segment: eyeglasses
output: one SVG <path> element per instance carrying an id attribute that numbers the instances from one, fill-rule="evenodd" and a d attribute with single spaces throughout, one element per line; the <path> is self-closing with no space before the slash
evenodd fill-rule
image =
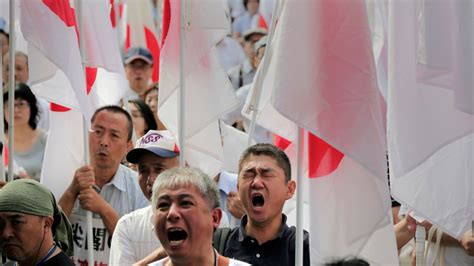
<path id="1" fill-rule="evenodd" d="M 23 101 L 15 101 L 14 106 L 15 107 L 13 108 L 24 109 L 28 107 L 29 107 L 29 103 L 27 101 L 21 100 Z M 4 105 L 5 108 L 8 108 L 9 106 L 8 102 L 5 102 Z"/>

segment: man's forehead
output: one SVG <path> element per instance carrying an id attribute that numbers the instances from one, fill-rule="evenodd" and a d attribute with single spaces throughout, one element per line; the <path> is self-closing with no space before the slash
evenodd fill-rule
<path id="1" fill-rule="evenodd" d="M 146 160 L 142 158 L 144 157 L 140 158 L 140 159 L 137 164 L 138 164 L 138 167 L 156 166 L 163 166 L 164 164 L 164 160 L 165 158 L 160 157 L 156 156 L 158 157 L 153 160 Z"/>
<path id="2" fill-rule="evenodd" d="M 136 163 L 140 166 L 141 165 L 145 166 L 148 165 L 159 165 L 161 166 L 165 164 L 169 164 L 174 162 L 173 166 L 179 166 L 179 156 L 173 157 L 162 157 L 153 153 L 149 151 L 145 152 L 143 152 L 143 153 L 138 159 L 138 163 Z"/>
<path id="3" fill-rule="evenodd" d="M 270 156 L 264 155 L 250 155 L 247 159 L 243 161 L 242 165 L 242 169 L 259 167 L 257 168 L 270 168 L 274 169 L 277 168 L 281 168 L 278 164 L 276 159 Z"/>
<path id="4" fill-rule="evenodd" d="M 0 217 L 3 217 L 1 218 L 6 219 L 19 218 L 28 216 L 28 215 L 23 213 L 17 212 L 0 212 Z"/>
<path id="5" fill-rule="evenodd" d="M 192 185 L 175 185 L 177 186 L 169 187 L 165 187 L 160 189 L 157 194 L 159 199 L 160 198 L 181 198 L 190 197 L 195 198 L 199 196 L 201 196 L 196 187 Z"/>
<path id="6" fill-rule="evenodd" d="M 92 127 L 101 127 L 101 128 L 113 130 L 118 131 L 126 131 L 127 119 L 125 115 L 121 113 L 112 112 L 105 110 L 104 110 L 96 114 L 97 115 L 92 123 Z M 117 123 L 122 123 L 123 125 L 121 126 Z"/>

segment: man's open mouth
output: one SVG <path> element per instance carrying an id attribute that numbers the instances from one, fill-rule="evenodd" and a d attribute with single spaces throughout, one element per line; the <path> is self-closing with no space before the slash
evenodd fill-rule
<path id="1" fill-rule="evenodd" d="M 186 231 L 180 228 L 171 228 L 167 230 L 167 234 L 170 245 L 178 245 L 185 241 L 186 240 L 188 235 Z"/>
<path id="2" fill-rule="evenodd" d="M 265 203 L 265 199 L 263 195 L 259 193 L 253 193 L 251 196 L 251 200 L 253 208 L 254 207 L 263 207 L 264 203 Z"/>

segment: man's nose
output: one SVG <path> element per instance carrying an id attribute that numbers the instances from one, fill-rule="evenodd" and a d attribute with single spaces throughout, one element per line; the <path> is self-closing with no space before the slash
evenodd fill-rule
<path id="1" fill-rule="evenodd" d="M 109 146 L 109 142 L 110 140 L 108 136 L 106 135 L 108 134 L 104 134 L 100 137 L 99 141 L 99 145 L 102 147 L 107 147 Z"/>
<path id="2" fill-rule="evenodd" d="M 147 178 L 147 185 L 151 186 L 152 187 L 158 175 L 158 173 L 150 173 L 148 177 Z"/>
<path id="3" fill-rule="evenodd" d="M 3 225 L 1 229 L 0 230 L 1 239 L 3 240 L 7 240 L 13 237 L 13 228 L 7 224 L 8 225 Z"/>
<path id="4" fill-rule="evenodd" d="M 263 178 L 262 178 L 260 174 L 257 174 L 253 179 L 251 184 L 252 188 L 263 188 L 264 186 Z"/>
<path id="5" fill-rule="evenodd" d="M 179 208 L 178 208 L 177 204 L 172 204 L 168 212 L 167 219 L 169 221 L 173 221 L 175 222 L 179 220 L 180 218 Z"/>

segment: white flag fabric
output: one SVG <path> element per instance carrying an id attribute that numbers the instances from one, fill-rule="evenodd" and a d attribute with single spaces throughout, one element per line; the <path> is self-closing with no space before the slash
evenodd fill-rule
<path id="1" fill-rule="evenodd" d="M 121 99 L 127 85 L 116 39 L 108 13 L 108 4 L 107 0 L 93 1 L 84 1 L 82 11 L 84 25 L 84 52 L 86 71 L 84 70 L 79 49 L 79 43 L 75 13 L 68 0 L 60 1 L 38 1 L 24 0 L 22 4 L 21 27 L 31 49 L 29 61 L 32 89 L 40 96 L 54 103 L 51 109 L 50 129 L 46 146 L 42 173 L 41 182 L 50 188 L 56 196 L 60 197 L 71 181 L 75 170 L 84 163 L 83 138 L 75 137 L 83 133 L 83 121 L 81 114 L 85 116 L 87 128 L 92 113 L 97 107 L 107 104 L 115 104 Z"/>
<path id="2" fill-rule="evenodd" d="M 94 109 L 92 104 L 87 97 L 86 86 L 86 82 L 80 54 L 78 36 L 76 29 L 76 23 L 74 11 L 70 6 L 68 1 L 48 1 L 22 0 L 21 5 L 21 26 L 23 34 L 28 43 L 30 78 L 31 85 L 48 80 L 56 76 L 62 80 L 61 85 L 67 84 L 67 87 L 59 87 L 47 84 L 40 89 L 31 86 L 38 96 L 48 100 L 71 108 L 78 109 L 88 117 L 90 117 Z"/>
<path id="3" fill-rule="evenodd" d="M 474 218 L 473 131 L 474 127 L 473 106 L 474 108 L 473 59 L 474 46 L 473 5 L 471 1 L 423 1 L 422 6 L 410 1 L 393 1 L 390 6 L 389 21 L 390 28 L 389 47 L 388 144 L 392 193 L 397 200 L 415 210 L 420 215 L 451 235 L 458 238 L 471 227 L 471 222 Z"/>
<path id="4" fill-rule="evenodd" d="M 229 80 L 219 63 L 217 58 L 215 45 L 224 37 L 227 31 L 225 26 L 226 20 L 223 1 L 185 1 L 186 18 L 187 22 L 184 58 L 185 70 L 185 140 L 187 147 L 185 157 L 191 166 L 199 167 L 212 177 L 222 169 L 222 148 L 219 131 L 218 118 L 224 113 L 237 106 L 238 102 L 235 96 Z M 170 25 L 162 27 L 164 39 L 161 54 L 159 104 L 158 114 L 165 127 L 172 132 L 177 139 L 179 135 L 178 128 L 178 91 L 180 84 L 179 48 L 180 44 L 180 12 L 179 1 L 164 1 L 163 25 Z"/>
<path id="5" fill-rule="evenodd" d="M 84 62 L 87 67 L 86 72 L 87 86 L 91 86 L 89 94 L 89 100 L 93 102 L 94 109 L 107 104 L 116 104 L 121 100 L 128 87 L 128 82 L 125 77 L 124 69 L 116 35 L 118 33 L 113 29 L 109 13 L 107 0 L 101 0 L 97 1 L 84 1 L 82 4 L 82 15 L 84 31 L 84 44 L 85 58 Z"/>
<path id="6" fill-rule="evenodd" d="M 223 165 L 223 169 L 228 172 L 233 173 L 238 173 L 238 163 L 241 155 L 247 146 L 248 140 L 248 134 L 229 125 L 228 125 L 221 121 L 220 125 L 222 140 L 224 158 Z M 252 146 L 256 142 L 252 141 Z"/>
<path id="7" fill-rule="evenodd" d="M 259 16 L 258 27 L 264 28 L 267 29 L 270 27 L 272 14 L 276 1 L 274 0 L 263 0 L 259 2 Z"/>
<path id="8" fill-rule="evenodd" d="M 309 140 L 308 185 L 298 184 L 299 189 L 307 188 L 310 213 L 310 239 L 311 261 L 314 265 L 325 263 L 336 257 L 355 255 L 367 260 L 373 265 L 389 265 L 398 264 L 397 254 L 390 213 L 390 202 L 386 172 L 386 147 L 384 123 L 384 101 L 378 89 L 365 1 L 338 1 L 318 0 L 314 1 L 281 1 L 281 12 L 263 62 L 266 73 L 263 80 L 261 100 L 268 98 L 267 103 L 274 114 L 281 113 L 273 118 L 284 116 L 287 120 L 275 119 L 290 126 L 281 131 L 275 125 L 270 130 L 290 140 L 296 139 L 296 131 L 291 131 L 291 122 L 307 129 L 317 136 Z M 265 127 L 271 126 L 272 114 L 267 112 L 267 119 L 263 119 L 266 106 L 259 106 L 259 124 Z"/>
<path id="9" fill-rule="evenodd" d="M 344 153 L 350 154 L 354 159 L 378 176 L 386 176 L 386 165 L 385 161 L 386 147 L 384 124 L 384 110 L 377 84 L 370 35 L 364 1 L 334 1 L 321 0 L 310 3 L 298 1 L 292 4 L 285 4 L 279 23 L 285 25 L 285 32 L 273 39 L 275 73 L 287 73 L 274 75 L 276 85 L 273 95 L 273 106 L 288 118 L 326 140 L 331 140 L 330 144 Z M 303 32 L 304 25 L 310 25 L 311 33 L 299 37 L 297 42 L 288 40 Z M 288 66 L 295 61 L 294 75 L 288 73 Z M 309 15 L 301 16 L 289 13 L 303 10 Z M 305 78 L 294 78 L 297 75 Z M 287 20 L 282 22 L 283 17 Z"/>
<path id="10" fill-rule="evenodd" d="M 75 170 L 84 164 L 83 118 L 83 114 L 76 110 L 61 109 L 58 105 L 50 109 L 50 129 L 48 135 L 48 140 L 46 145 L 41 176 L 41 183 L 48 187 L 53 193 L 58 200 L 71 182 L 74 175 Z"/>

